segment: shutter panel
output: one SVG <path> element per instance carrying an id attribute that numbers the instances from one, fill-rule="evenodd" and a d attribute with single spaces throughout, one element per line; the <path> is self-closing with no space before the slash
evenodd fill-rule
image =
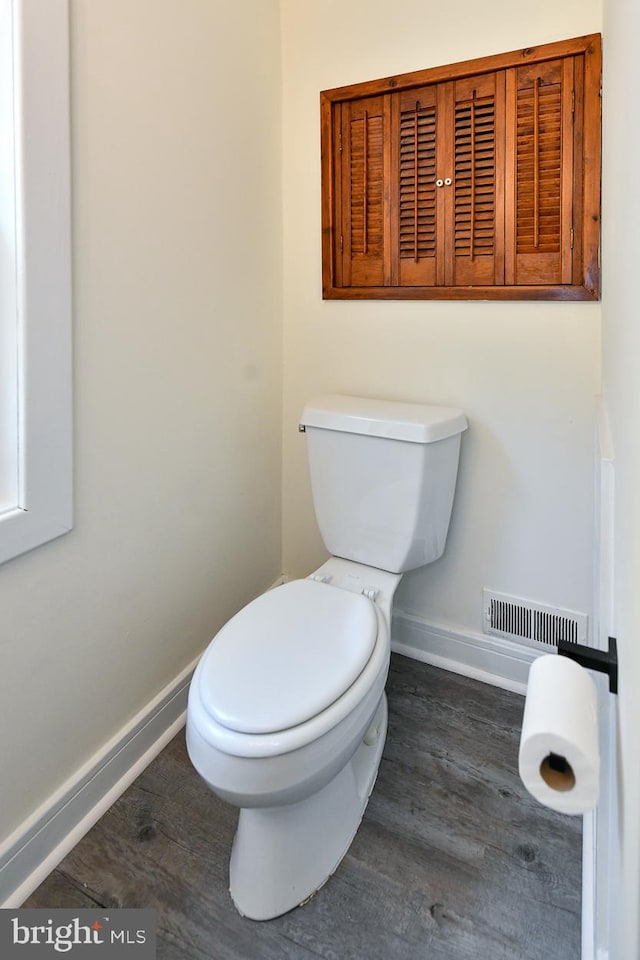
<path id="1" fill-rule="evenodd" d="M 503 114 L 504 94 L 504 73 L 498 73 L 457 81 L 454 85 L 453 124 L 453 193 L 452 210 L 453 230 L 448 252 L 447 282 L 455 285 L 492 284 L 503 282 L 503 179 L 502 174 L 504 133 Z"/>
<path id="2" fill-rule="evenodd" d="M 573 57 L 520 68 L 511 72 L 509 113 L 513 124 L 511 166 L 515 187 L 511 217 L 511 251 L 512 261 L 507 282 L 519 284 L 549 284 L 572 283 L 572 225 L 573 135 L 572 105 L 573 95 Z"/>
<path id="3" fill-rule="evenodd" d="M 436 282 L 436 257 L 437 249 L 436 218 L 436 160 L 438 113 L 436 96 L 437 88 L 433 86 L 393 95 L 394 165 L 393 186 L 397 193 L 392 199 L 392 210 L 398 213 L 392 224 L 397 265 L 394 260 L 394 279 L 397 272 L 399 284 L 405 286 L 423 285 L 432 287 Z"/>
<path id="4" fill-rule="evenodd" d="M 382 286 L 385 281 L 385 175 L 385 144 L 389 139 L 386 97 L 365 98 L 343 105 L 342 138 L 342 273 L 344 286 Z"/>

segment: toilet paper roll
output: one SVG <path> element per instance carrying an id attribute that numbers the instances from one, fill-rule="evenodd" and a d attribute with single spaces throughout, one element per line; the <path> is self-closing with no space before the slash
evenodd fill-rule
<path id="1" fill-rule="evenodd" d="M 545 655 L 535 660 L 530 669 L 519 751 L 519 773 L 525 787 L 542 804 L 556 811 L 569 814 L 582 814 L 592 809 L 597 802 L 599 789 L 599 748 L 596 686 L 587 671 L 569 658 L 557 655 Z"/>

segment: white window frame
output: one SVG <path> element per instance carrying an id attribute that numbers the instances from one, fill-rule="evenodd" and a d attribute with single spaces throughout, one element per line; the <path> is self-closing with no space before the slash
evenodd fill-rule
<path id="1" fill-rule="evenodd" d="M 7 307 L 11 297 L 1 299 L 2 348 L 13 340 L 14 349 L 4 355 L 5 389 L 0 395 L 5 410 L 0 432 L 4 470 L 0 524 L 0 563 L 70 531 L 72 524 L 72 400 L 69 49 L 68 0 L 0 0 L 5 14 L 11 9 L 12 31 L 15 228 L 13 250 L 7 255 L 14 256 L 15 312 L 12 317 Z M 7 355 L 15 366 L 7 372 Z M 5 191 L 1 204 L 8 203 Z"/>

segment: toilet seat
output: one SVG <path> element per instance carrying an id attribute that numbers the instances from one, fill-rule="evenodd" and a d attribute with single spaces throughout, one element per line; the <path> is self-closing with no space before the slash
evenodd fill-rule
<path id="1" fill-rule="evenodd" d="M 222 628 L 202 658 L 198 686 L 200 702 L 214 723 L 238 734 L 276 734 L 300 725 L 322 713 L 352 686 L 365 669 L 374 651 L 378 630 L 378 619 L 374 605 L 367 597 L 312 580 L 296 580 L 263 594 L 242 610 Z"/>

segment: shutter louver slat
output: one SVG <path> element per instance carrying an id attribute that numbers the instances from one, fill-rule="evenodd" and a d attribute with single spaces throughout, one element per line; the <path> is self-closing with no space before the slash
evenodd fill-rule
<path id="1" fill-rule="evenodd" d="M 382 255 L 383 241 L 383 213 L 382 209 L 384 180 L 383 171 L 383 144 L 382 117 L 368 117 L 366 110 L 363 118 L 352 122 L 351 129 L 351 254 L 363 254 Z"/>
<path id="2" fill-rule="evenodd" d="M 436 253 L 435 215 L 436 211 L 435 183 L 436 175 L 436 105 L 423 106 L 417 100 L 412 108 L 402 109 L 400 116 L 400 134 L 399 237 L 399 254 L 401 259 L 411 259 L 416 263 L 425 258 L 434 258 Z"/>
<path id="3" fill-rule="evenodd" d="M 540 77 L 536 77 L 531 86 L 517 91 L 517 159 L 516 253 L 560 253 L 562 212 L 561 193 L 562 161 L 561 141 L 562 127 L 562 94 L 560 82 L 542 85 Z"/>
<path id="4" fill-rule="evenodd" d="M 454 248 L 456 258 L 463 257 L 473 261 L 480 256 L 493 256 L 495 245 L 495 101 L 494 95 L 483 97 L 474 89 L 470 98 L 456 102 L 454 126 L 454 160 L 455 182 L 454 215 Z"/>

